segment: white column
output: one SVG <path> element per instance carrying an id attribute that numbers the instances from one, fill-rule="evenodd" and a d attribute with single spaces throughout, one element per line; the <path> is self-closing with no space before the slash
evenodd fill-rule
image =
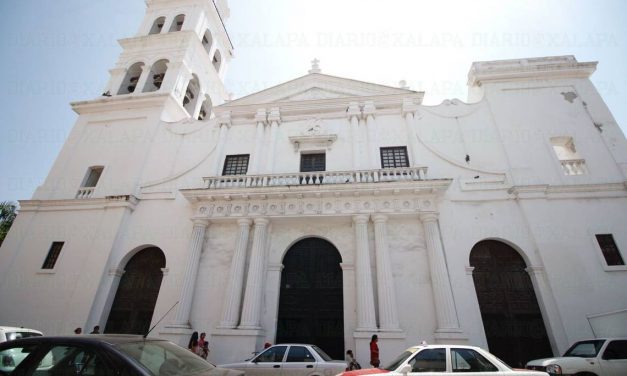
<path id="1" fill-rule="evenodd" d="M 174 322 L 175 326 L 189 327 L 191 309 L 192 305 L 198 270 L 200 257 L 204 241 L 205 234 L 210 222 L 206 219 L 193 219 L 194 224 L 188 247 L 188 254 L 183 283 L 181 290 L 176 314 Z"/>
<path id="2" fill-rule="evenodd" d="M 141 73 L 139 78 L 135 89 L 134 94 L 142 93 L 150 74 L 151 70 L 151 66 L 144 64 L 142 68 L 142 73 Z"/>
<path id="3" fill-rule="evenodd" d="M 258 110 L 255 116 L 255 119 L 257 123 L 256 127 L 255 144 L 252 159 L 252 163 L 250 171 L 250 174 L 257 174 L 261 171 L 259 171 L 263 147 L 264 129 L 265 124 L 267 120 L 267 115 L 265 109 L 258 109 Z"/>
<path id="4" fill-rule="evenodd" d="M 438 222 L 438 213 L 424 213 L 419 215 L 424 227 L 425 238 L 428 254 L 436 314 L 437 322 L 437 328 L 436 333 L 460 332 L 459 324 L 446 262 Z"/>
<path id="5" fill-rule="evenodd" d="M 378 304 L 379 310 L 379 326 L 381 331 L 400 331 L 398 318 L 396 297 L 392 272 L 391 267 L 387 237 L 387 223 L 388 217 L 385 215 L 375 215 L 372 219 L 374 223 L 377 278 Z"/>
<path id="6" fill-rule="evenodd" d="M 353 221 L 355 229 L 356 243 L 355 266 L 357 301 L 357 331 L 377 331 L 373 293 L 373 284 L 372 280 L 368 239 L 368 231 L 367 227 L 368 221 L 368 217 L 364 215 L 353 216 Z"/>
<path id="7" fill-rule="evenodd" d="M 264 218 L 256 218 L 254 221 L 254 231 L 252 248 L 247 281 L 240 325 L 239 329 L 260 329 L 260 318 L 262 297 L 264 289 L 264 285 L 263 281 L 265 262 L 265 249 L 269 220 Z"/>
<path id="8" fill-rule="evenodd" d="M 369 169 L 378 169 L 382 166 L 379 165 L 379 153 L 376 148 L 376 144 L 375 139 L 376 139 L 375 130 L 376 123 L 375 116 L 376 109 L 372 101 L 367 101 L 364 106 L 363 113 L 366 119 L 366 125 L 368 137 L 368 146 L 367 153 L 369 161 Z"/>
<path id="9" fill-rule="evenodd" d="M 352 163 L 353 170 L 359 170 L 360 166 L 359 158 L 360 154 L 360 150 L 359 123 L 359 116 L 361 112 L 357 102 L 351 102 L 348 108 L 347 115 L 349 119 L 350 125 L 350 129 L 352 145 Z"/>
<path id="10" fill-rule="evenodd" d="M 402 107 L 402 111 L 405 122 L 405 126 L 409 145 L 410 159 L 410 166 L 417 166 L 420 164 L 418 155 L 419 151 L 418 140 L 415 132 L 414 123 L 414 115 L 418 107 L 409 99 L 404 99 Z"/>
<path id="11" fill-rule="evenodd" d="M 219 133 L 218 142 L 214 151 L 215 155 L 213 160 L 213 164 L 212 169 L 213 176 L 221 176 L 221 164 L 224 157 L 223 155 L 228 133 L 230 126 L 231 122 L 230 116 L 230 112 L 224 112 L 220 114 L 219 123 L 220 129 Z"/>
<path id="12" fill-rule="evenodd" d="M 232 260 L 229 278 L 225 292 L 225 301 L 222 313 L 222 317 L 219 328 L 235 328 L 238 324 L 241 305 L 241 299 L 242 295 L 245 269 L 246 253 L 251 223 L 251 219 L 239 219 L 237 222 L 239 229 Z"/>
<path id="13" fill-rule="evenodd" d="M 265 173 L 273 173 L 274 169 L 275 151 L 277 134 L 280 121 L 280 113 L 278 108 L 272 108 L 268 116 L 268 120 L 270 123 L 270 133 L 268 145 L 268 153 L 266 169 Z"/>

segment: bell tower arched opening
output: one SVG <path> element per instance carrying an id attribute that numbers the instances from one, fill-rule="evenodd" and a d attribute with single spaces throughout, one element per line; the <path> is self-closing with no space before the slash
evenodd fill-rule
<path id="1" fill-rule="evenodd" d="M 494 240 L 484 240 L 475 245 L 470 254 L 470 265 L 474 267 L 473 277 L 489 350 L 512 367 L 523 368 L 528 360 L 553 356 L 544 322 L 531 279 L 526 270 L 527 266 L 522 256 L 513 248 L 506 243 Z"/>
<path id="2" fill-rule="evenodd" d="M 342 259 L 340 254 L 333 244 L 323 239 L 311 237 L 300 240 L 291 247 L 284 256 L 283 263 L 284 268 L 281 275 L 279 309 L 277 327 L 276 343 L 309 343 L 317 345 L 335 359 L 342 359 L 344 355 L 343 289 L 343 276 L 341 266 Z"/>

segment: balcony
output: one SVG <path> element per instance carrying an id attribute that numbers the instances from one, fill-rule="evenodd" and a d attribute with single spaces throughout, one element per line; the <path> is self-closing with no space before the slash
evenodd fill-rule
<path id="1" fill-rule="evenodd" d="M 565 175 L 580 175 L 587 174 L 587 170 L 585 162 L 585 159 L 570 159 L 566 160 L 561 160 L 560 162 L 564 171 Z"/>
<path id="2" fill-rule="evenodd" d="M 420 181 L 426 179 L 427 167 L 422 166 L 420 167 L 394 168 L 371 170 L 349 171 L 331 171 L 305 172 L 274 174 L 258 175 L 231 175 L 215 177 L 204 177 L 205 189 L 222 189 L 245 188 L 299 186 L 331 185 L 336 184 L 365 183 L 397 182 L 412 181 Z"/>
<path id="3" fill-rule="evenodd" d="M 83 187 L 78 190 L 76 195 L 75 198 L 78 199 L 86 199 L 91 198 L 92 195 L 94 190 L 94 187 Z"/>

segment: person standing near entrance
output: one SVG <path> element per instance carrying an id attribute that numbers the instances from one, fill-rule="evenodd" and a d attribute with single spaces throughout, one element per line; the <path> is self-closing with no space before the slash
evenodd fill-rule
<path id="1" fill-rule="evenodd" d="M 378 336 L 376 334 L 371 337 L 370 348 L 370 363 L 374 368 L 378 368 L 380 364 L 379 351 L 378 345 L 377 344 L 378 340 Z"/>

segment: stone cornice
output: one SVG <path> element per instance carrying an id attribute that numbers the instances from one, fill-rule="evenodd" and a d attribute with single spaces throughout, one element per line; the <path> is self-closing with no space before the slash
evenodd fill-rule
<path id="1" fill-rule="evenodd" d="M 124 207 L 134 211 L 139 201 L 135 196 L 129 195 L 122 195 L 118 196 L 108 196 L 104 198 L 77 199 L 59 200 L 20 200 L 20 212 L 56 211 L 92 210 L 100 210 L 106 208 Z"/>
<path id="2" fill-rule="evenodd" d="M 578 62 L 573 55 L 563 56 L 545 57 L 479 62 L 474 62 L 468 74 L 468 86 L 480 86 L 484 83 L 489 82 L 498 82 L 520 80 L 527 80 L 569 78 L 588 78 L 596 69 L 597 62 Z"/>
<path id="3" fill-rule="evenodd" d="M 506 191 L 517 198 L 524 199 L 550 199 L 579 198 L 588 197 L 592 198 L 601 196 L 605 197 L 609 195 L 613 197 L 627 197 L 627 181 L 620 183 L 589 184 L 569 185 L 535 185 L 513 186 Z"/>
<path id="4" fill-rule="evenodd" d="M 275 187 L 260 189 L 237 189 L 231 190 L 188 189 L 180 191 L 196 208 L 195 218 L 203 217 L 212 220 L 263 217 L 267 218 L 278 217 L 345 216 L 380 214 L 414 215 L 437 211 L 437 197 L 441 196 L 452 181 L 448 179 L 397 183 L 388 183 L 360 184 L 359 189 L 352 184 L 346 186 L 292 187 Z"/>
<path id="5" fill-rule="evenodd" d="M 152 93 L 131 94 L 125 95 L 119 95 L 108 97 L 99 97 L 92 100 L 72 102 L 71 107 L 78 115 L 111 111 L 133 110 L 157 107 L 163 107 L 167 101 L 177 102 L 175 98 L 169 93 L 164 93 L 154 92 Z"/>
<path id="6" fill-rule="evenodd" d="M 400 94 L 369 96 L 361 96 L 334 98 L 311 100 L 297 101 L 275 102 L 267 103 L 262 105 L 266 107 L 279 107 L 283 120 L 291 116 L 321 114 L 336 113 L 339 116 L 346 116 L 347 109 L 353 102 L 362 103 L 370 100 L 376 107 L 376 114 L 389 112 L 396 113 L 401 113 L 403 102 L 407 97 L 418 103 L 422 102 L 423 93 L 418 93 L 414 94 Z M 261 104 L 230 105 L 228 102 L 215 108 L 216 116 L 225 111 L 230 111 L 234 120 L 237 118 L 250 122 L 250 118 L 254 118 Z"/>

